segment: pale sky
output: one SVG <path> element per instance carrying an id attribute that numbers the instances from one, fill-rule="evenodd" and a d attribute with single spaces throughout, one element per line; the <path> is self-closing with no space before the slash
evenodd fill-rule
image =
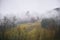
<path id="1" fill-rule="evenodd" d="M 0 13 L 5 14 L 3 15 L 8 14 L 10 14 L 23 15 L 23 13 L 29 10 L 31 12 L 38 12 L 40 14 L 52 9 L 59 7 L 59 3 L 58 0 L 0 0 Z"/>

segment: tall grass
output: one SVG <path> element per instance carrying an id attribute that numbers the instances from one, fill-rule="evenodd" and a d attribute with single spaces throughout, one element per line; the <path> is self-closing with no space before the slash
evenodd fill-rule
<path id="1" fill-rule="evenodd" d="M 55 30 L 49 30 L 41 27 L 41 24 L 39 22 L 35 22 L 35 23 L 28 24 L 24 24 L 18 25 L 18 26 L 14 28 L 8 29 L 5 31 L 4 36 L 5 37 L 4 40 L 54 40 L 55 32 Z M 2 33 L 0 32 L 0 40 L 4 39 L 2 37 L 1 39 L 2 34 L 1 36 Z M 30 29 L 31 28 L 33 29 Z M 29 31 L 28 32 L 28 30 L 29 30 Z M 56 40 L 57 40 L 57 39 L 56 38 Z"/>

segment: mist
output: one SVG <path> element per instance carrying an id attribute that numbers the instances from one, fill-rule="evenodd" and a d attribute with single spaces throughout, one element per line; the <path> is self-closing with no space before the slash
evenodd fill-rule
<path id="1" fill-rule="evenodd" d="M 59 0 L 0 0 L 0 13 L 3 15 L 15 15 L 20 17 L 22 17 L 20 16 L 25 17 L 25 13 L 28 11 L 30 11 L 30 13 L 28 14 L 33 15 L 35 16 L 37 13 L 37 16 L 43 15 L 47 13 L 44 13 L 55 8 L 59 7 Z"/>
<path id="2" fill-rule="evenodd" d="M 0 0 L 0 40 L 60 40 L 60 0 Z"/>

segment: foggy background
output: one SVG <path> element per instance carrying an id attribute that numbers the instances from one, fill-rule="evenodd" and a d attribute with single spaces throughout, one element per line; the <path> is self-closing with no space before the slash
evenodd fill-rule
<path id="1" fill-rule="evenodd" d="M 35 15 L 39 16 L 43 15 L 42 16 L 44 15 L 48 15 L 44 12 L 46 12 L 55 8 L 56 8 L 60 7 L 59 3 L 60 1 L 58 0 L 0 0 L 0 15 L 5 15 L 9 16 L 10 15 L 17 15 L 15 16 L 23 17 L 23 18 L 27 16 L 25 15 L 27 11 L 29 11 L 29 15 L 32 16 L 37 16 Z M 47 17 L 48 17 L 49 16 L 47 16 Z"/>

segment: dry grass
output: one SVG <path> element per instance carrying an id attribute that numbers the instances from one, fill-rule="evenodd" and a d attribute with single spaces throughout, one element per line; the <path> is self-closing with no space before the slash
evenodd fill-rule
<path id="1" fill-rule="evenodd" d="M 17 40 L 53 40 L 55 33 L 54 29 L 53 31 L 45 29 L 46 28 L 42 28 L 40 22 L 36 22 L 34 23 L 30 23 L 18 25 L 16 28 L 9 30 L 8 29 L 5 33 L 5 36 L 9 38 L 8 39 L 16 38 L 15 39 Z M 22 39 L 20 39 L 20 38 L 21 38 Z"/>

